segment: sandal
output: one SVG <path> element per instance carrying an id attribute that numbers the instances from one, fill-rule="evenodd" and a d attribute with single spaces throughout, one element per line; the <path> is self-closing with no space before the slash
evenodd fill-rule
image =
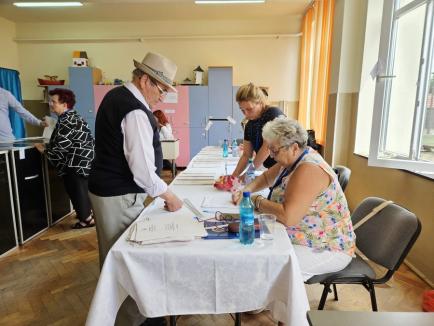
<path id="1" fill-rule="evenodd" d="M 81 229 L 86 228 L 93 227 L 95 226 L 95 222 L 93 218 L 92 218 L 88 221 L 80 222 L 82 221 L 80 221 L 73 225 L 72 228 L 73 229 Z M 85 224 L 82 224 L 83 223 Z"/>

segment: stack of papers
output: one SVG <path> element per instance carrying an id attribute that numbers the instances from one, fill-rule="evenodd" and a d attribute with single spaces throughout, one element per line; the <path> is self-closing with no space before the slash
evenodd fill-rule
<path id="1" fill-rule="evenodd" d="M 216 174 L 215 170 L 205 169 L 197 169 L 191 168 L 180 173 L 175 179 L 174 184 L 195 184 L 210 185 L 214 184 L 216 178 Z"/>
<path id="2" fill-rule="evenodd" d="M 183 208 L 176 212 L 169 212 L 165 211 L 148 213 L 142 212 L 137 221 L 131 227 L 127 236 L 127 241 L 140 245 L 144 245 L 175 241 L 188 241 L 207 236 L 207 232 L 204 228 L 203 223 L 199 223 L 192 215 L 190 211 L 186 208 Z"/>

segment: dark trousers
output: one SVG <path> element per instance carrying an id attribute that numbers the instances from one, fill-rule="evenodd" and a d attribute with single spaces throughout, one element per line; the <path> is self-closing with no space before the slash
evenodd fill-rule
<path id="1" fill-rule="evenodd" d="M 78 219 L 83 222 L 91 215 L 91 205 L 88 194 L 88 179 L 84 177 L 78 175 L 72 172 L 68 172 L 67 174 L 63 175 L 63 179 L 65 188 L 70 198 Z"/>

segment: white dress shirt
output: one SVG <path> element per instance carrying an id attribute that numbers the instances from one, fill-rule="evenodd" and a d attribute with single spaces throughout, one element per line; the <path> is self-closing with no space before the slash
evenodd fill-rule
<path id="1" fill-rule="evenodd" d="M 0 141 L 10 141 L 15 139 L 15 136 L 13 134 L 11 124 L 9 118 L 9 108 L 13 109 L 16 112 L 21 116 L 24 120 L 33 125 L 40 125 L 41 121 L 24 108 L 18 100 L 8 91 L 0 87 Z"/>
<path id="2" fill-rule="evenodd" d="M 124 137 L 123 150 L 130 169 L 133 175 L 135 183 L 146 191 L 146 193 L 153 197 L 157 197 L 167 191 L 167 184 L 156 174 L 155 159 L 153 143 L 153 129 L 146 113 L 141 110 L 133 110 L 125 116 L 121 123 L 121 127 Z M 143 103 L 147 110 L 150 110 L 147 102 L 135 85 L 130 82 L 124 85 L 139 101 Z"/>

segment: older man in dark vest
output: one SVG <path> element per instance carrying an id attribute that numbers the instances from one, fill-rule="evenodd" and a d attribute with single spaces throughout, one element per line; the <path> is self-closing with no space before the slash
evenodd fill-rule
<path id="1" fill-rule="evenodd" d="M 116 241 L 126 229 L 137 217 L 144 208 L 144 201 L 147 196 L 164 198 L 165 202 L 165 208 L 170 211 L 176 211 L 182 207 L 182 201 L 173 193 L 169 190 L 167 185 L 159 176 L 163 160 L 157 122 L 152 114 L 151 107 L 161 101 L 169 90 L 177 92 L 172 86 L 173 79 L 176 73 L 177 67 L 172 61 L 160 55 L 153 53 L 148 53 L 142 62 L 134 61 L 135 68 L 132 81 L 123 86 L 112 89 L 104 98 L 99 108 L 96 119 L 95 134 L 95 158 L 89 180 L 90 197 L 95 214 L 101 267 L 109 250 Z M 132 298 L 128 297 L 117 314 L 116 325 L 139 325 L 144 319 Z M 164 320 L 159 318 L 145 320 L 146 325 L 164 325 Z"/>

